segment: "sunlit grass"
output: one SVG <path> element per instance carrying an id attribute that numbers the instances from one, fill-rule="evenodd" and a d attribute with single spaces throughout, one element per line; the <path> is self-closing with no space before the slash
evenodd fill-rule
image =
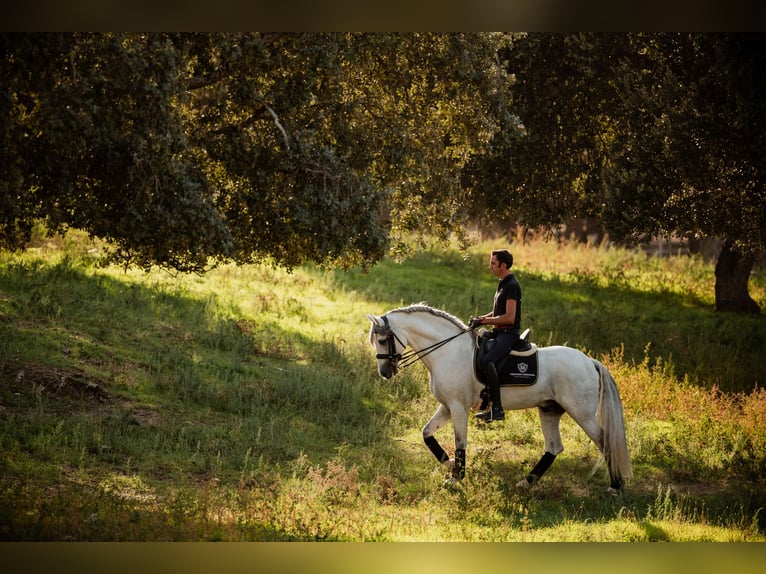
<path id="1" fill-rule="evenodd" d="M 609 497 L 603 466 L 590 476 L 599 458 L 595 447 L 568 416 L 561 420 L 564 451 L 536 489 L 520 493 L 514 487 L 544 452 L 539 422 L 534 410 L 509 413 L 507 421 L 493 430 L 469 426 L 468 477 L 457 487 L 444 487 L 444 472 L 423 445 L 420 429 L 436 408 L 423 366 L 414 366 L 388 382 L 378 377 L 367 339 L 369 326 L 363 314 L 423 300 L 464 318 L 488 310 L 496 282 L 486 270 L 490 243 L 477 245 L 466 257 L 452 249 L 428 251 L 400 264 L 385 260 L 368 274 L 303 267 L 290 272 L 269 266 L 223 266 L 202 276 L 96 267 L 97 251 L 78 235 L 21 255 L 2 254 L 0 268 L 0 538 L 16 540 L 570 540 L 764 541 L 766 419 L 762 351 L 766 328 L 761 317 L 742 317 L 712 312 L 712 266 L 696 258 L 650 259 L 635 251 L 541 242 L 514 243 L 515 269 L 524 290 L 525 322 L 537 344 L 569 343 L 603 360 L 619 381 L 636 476 L 620 498 Z M 763 277 L 756 272 L 750 293 L 764 306 Z M 452 453 L 451 427 L 437 436 Z"/>

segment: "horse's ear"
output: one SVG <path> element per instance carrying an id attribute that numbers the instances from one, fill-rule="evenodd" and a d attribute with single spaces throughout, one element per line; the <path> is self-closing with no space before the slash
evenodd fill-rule
<path id="1" fill-rule="evenodd" d="M 383 324 L 382 323 L 379 317 L 374 316 L 370 314 L 365 314 L 366 318 L 375 326 L 380 326 Z"/>

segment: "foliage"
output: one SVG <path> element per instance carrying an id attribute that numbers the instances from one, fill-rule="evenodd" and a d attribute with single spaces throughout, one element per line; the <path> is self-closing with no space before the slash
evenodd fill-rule
<path id="1" fill-rule="evenodd" d="M 34 218 L 46 218 L 51 229 L 72 226 L 112 242 L 111 259 L 148 268 L 154 263 L 183 271 L 203 271 L 213 259 L 243 262 L 272 260 L 288 268 L 306 262 L 367 266 L 383 257 L 391 240 L 395 251 L 402 252 L 401 238 L 413 230 L 445 236 L 462 225 L 459 171 L 472 155 L 481 153 L 507 111 L 507 76 L 494 57 L 507 38 L 499 34 L 107 34 L 5 34 L 0 37 L 1 119 L 0 160 L 6 168 L 0 180 L 0 245 L 17 250 L 28 241 Z"/>
<path id="2" fill-rule="evenodd" d="M 717 274 L 716 306 L 722 310 L 759 312 L 746 287 L 756 254 L 766 245 L 764 200 L 763 49 L 755 37 L 739 34 L 587 34 L 415 33 L 77 34 L 7 34 L 0 36 L 1 119 L 0 246 L 19 250 L 27 243 L 35 218 L 44 218 L 52 230 L 73 226 L 110 242 L 110 261 L 199 272 L 221 262 L 273 262 L 288 268 L 309 262 L 345 267 L 369 267 L 388 254 L 401 258 L 432 236 L 445 241 L 455 233 L 466 248 L 468 221 L 477 218 L 549 226 L 584 216 L 598 217 L 613 239 L 631 243 L 662 233 L 723 239 Z"/>
<path id="3" fill-rule="evenodd" d="M 486 430 L 470 424 L 467 479 L 455 489 L 441 487 L 445 475 L 424 446 L 419 429 L 435 408 L 422 367 L 414 366 L 387 383 L 377 377 L 363 316 L 424 298 L 465 318 L 490 304 L 495 282 L 486 269 L 488 244 L 479 245 L 466 260 L 457 250 L 431 250 L 400 264 L 387 260 L 367 274 L 300 266 L 291 273 L 269 265 L 223 265 L 203 277 L 95 266 L 98 246 L 72 232 L 55 243 L 42 238 L 25 254 L 2 254 L 0 267 L 0 538 L 14 540 L 467 540 L 764 541 L 764 470 L 766 450 L 762 320 L 712 312 L 711 289 L 695 278 L 710 272 L 700 260 L 655 260 L 631 251 L 540 242 L 512 246 L 525 295 L 525 322 L 538 344 L 569 342 L 603 359 L 616 377 L 625 406 L 628 435 L 636 476 L 619 499 L 608 496 L 602 471 L 588 477 L 598 458 L 593 445 L 568 417 L 562 422 L 565 451 L 534 490 L 520 494 L 512 487 L 541 455 L 542 437 L 535 411 L 510 412 L 503 426 Z M 695 354 L 687 360 L 685 350 L 697 347 L 727 367 L 694 371 Z M 700 326 L 712 319 L 732 353 L 720 354 L 722 345 Z M 766 284 L 760 271 L 754 278 L 754 297 L 766 299 Z M 442 443 L 451 451 L 451 434 L 445 428 Z"/>
<path id="4" fill-rule="evenodd" d="M 507 170 L 495 169 L 496 191 L 509 200 L 486 205 L 499 215 L 508 215 L 534 226 L 590 215 L 599 217 L 613 238 L 636 243 L 656 235 L 717 236 L 751 252 L 762 250 L 766 244 L 764 217 L 763 131 L 764 51 L 757 38 L 747 34 L 563 34 L 535 33 L 519 38 L 505 52 L 508 70 L 517 79 L 510 87 L 522 137 L 498 139 L 494 162 L 506 162 Z M 476 157 L 479 167 L 486 158 Z"/>
<path id="5" fill-rule="evenodd" d="M 661 235 L 722 238 L 724 246 L 716 276 L 720 288 L 715 297 L 721 310 L 758 311 L 747 293 L 747 280 L 753 264 L 753 256 L 766 248 L 766 176 L 764 170 L 764 129 L 765 51 L 756 37 L 746 34 L 564 34 L 536 33 L 519 39 L 503 53 L 515 82 L 511 86 L 513 112 L 518 115 L 521 136 L 508 138 L 505 133 L 495 138 L 491 154 L 475 157 L 465 181 L 473 188 L 474 210 L 485 210 L 489 218 L 503 218 L 533 226 L 564 223 L 579 217 L 596 217 L 613 240 L 634 244 Z"/>
<path id="6" fill-rule="evenodd" d="M 41 34 L 20 35 L 8 34 L 1 37 L 0 77 L 4 78 L 1 114 L 3 118 L 2 161 L 8 168 L 0 184 L 3 220 L 0 235 L 6 248 L 21 248 L 35 218 L 47 218 L 52 228 L 70 225 L 116 243 L 116 257 L 145 266 L 155 261 L 183 269 L 199 269 L 231 239 L 214 206 L 212 190 L 190 158 L 178 111 L 187 99 L 176 85 L 184 67 L 168 38 L 109 35 Z"/>

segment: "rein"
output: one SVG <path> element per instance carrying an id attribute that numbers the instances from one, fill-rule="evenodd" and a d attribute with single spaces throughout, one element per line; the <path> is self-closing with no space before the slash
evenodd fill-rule
<path id="1" fill-rule="evenodd" d="M 395 341 L 398 341 L 404 350 L 406 346 L 390 327 L 386 316 L 382 316 L 385 327 L 385 330 L 381 330 L 378 334 L 390 335 L 388 342 L 389 350 L 389 354 L 376 354 L 377 359 L 397 360 L 396 368 L 403 369 L 410 366 L 429 354 L 437 350 L 459 336 L 472 331 L 471 327 L 462 330 L 456 334 L 422 349 L 418 350 L 412 350 L 397 354 Z"/>

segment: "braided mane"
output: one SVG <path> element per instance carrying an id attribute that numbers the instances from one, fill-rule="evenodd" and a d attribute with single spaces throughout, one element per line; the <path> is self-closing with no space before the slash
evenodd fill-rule
<path id="1" fill-rule="evenodd" d="M 447 320 L 460 329 L 466 329 L 467 327 L 460 319 L 445 311 L 434 308 L 424 303 L 419 303 L 391 310 L 387 313 L 396 313 L 401 312 L 410 314 L 420 312 L 425 312 L 437 317 L 440 317 Z"/>

